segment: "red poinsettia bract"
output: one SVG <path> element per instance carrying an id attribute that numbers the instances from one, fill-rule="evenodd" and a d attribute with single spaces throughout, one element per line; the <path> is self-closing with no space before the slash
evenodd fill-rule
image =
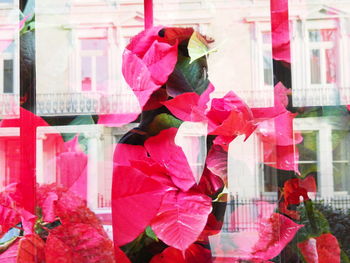
<path id="1" fill-rule="evenodd" d="M 123 74 L 126 81 L 133 90 L 139 101 L 141 108 L 146 104 L 152 93 L 159 89 L 167 80 L 169 75 L 173 72 L 177 59 L 177 42 L 170 44 L 169 43 L 166 38 L 160 36 L 159 32 L 164 28 L 160 27 L 154 27 L 143 31 L 133 38 L 130 43 L 126 48 L 123 55 Z"/>
<path id="2" fill-rule="evenodd" d="M 205 248 L 202 246 L 198 244 L 193 244 L 184 252 L 175 248 L 171 247 L 166 248 L 163 252 L 159 254 L 154 256 L 150 262 L 151 263 L 211 263 L 212 261 L 211 254 L 210 250 Z"/>
<path id="3" fill-rule="evenodd" d="M 340 257 L 341 251 L 337 239 L 333 235 L 329 233 L 325 233 L 317 237 L 311 238 L 303 242 L 299 243 L 297 245 L 306 262 L 309 263 L 330 263 L 328 262 L 336 263 L 340 263 Z"/>
<path id="4" fill-rule="evenodd" d="M 124 144 L 116 147 L 123 150 L 119 155 L 117 151 L 115 162 L 117 166 L 114 171 L 113 192 L 113 202 L 112 206 L 114 233 L 114 241 L 116 245 L 121 246 L 133 240 L 150 224 L 158 238 L 170 246 L 183 250 L 195 242 L 205 226 L 208 216 L 211 210 L 211 198 L 202 193 L 199 187 L 195 187 L 195 179 L 185 156 L 181 148 L 175 144 L 176 128 L 171 128 L 161 131 L 158 135 L 151 137 L 145 141 L 144 147 Z M 132 157 L 128 161 L 125 156 Z"/>
<path id="5" fill-rule="evenodd" d="M 252 111 L 257 123 L 257 133 L 263 143 L 264 149 L 264 161 L 269 166 L 284 170 L 299 172 L 297 163 L 299 159 L 299 155 L 297 147 L 295 145 L 301 142 L 303 139 L 300 133 L 293 131 L 293 121 L 296 116 L 297 115 L 290 112 L 285 108 L 289 102 L 287 96 L 288 90 L 279 82 L 274 89 L 274 107 L 264 108 L 253 108 Z"/>
<path id="6" fill-rule="evenodd" d="M 296 178 L 294 178 L 289 180 L 284 183 L 284 188 L 283 192 L 285 201 L 289 206 L 289 204 L 293 204 L 295 205 L 300 204 L 300 197 L 303 197 L 303 201 L 310 200 L 308 193 L 309 192 L 316 192 L 317 189 L 315 179 L 313 176 L 309 176 L 304 179 Z"/>
<path id="7" fill-rule="evenodd" d="M 247 205 L 238 207 L 232 215 L 232 222 L 238 219 L 236 227 L 243 230 L 240 232 L 236 232 L 225 234 L 219 234 L 218 237 L 209 237 L 216 257 L 216 262 L 221 262 L 220 259 L 228 258 L 234 262 L 240 260 L 248 260 L 254 262 L 264 262 L 277 256 L 283 249 L 293 238 L 302 225 L 297 224 L 285 216 L 273 212 L 274 208 L 274 205 L 264 202 L 259 202 L 254 205 L 254 208 Z M 245 230 L 247 222 L 253 222 L 253 225 L 250 224 L 250 228 Z M 243 214 L 244 218 L 239 217 Z M 241 211 L 243 209 L 245 213 Z M 225 262 L 229 261 L 221 261 Z"/>

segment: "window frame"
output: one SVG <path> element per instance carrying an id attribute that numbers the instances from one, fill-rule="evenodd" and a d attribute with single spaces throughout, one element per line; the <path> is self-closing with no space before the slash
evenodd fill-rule
<path id="1" fill-rule="evenodd" d="M 70 83 L 73 83 L 73 86 L 69 92 L 86 94 L 101 93 L 101 91 L 98 91 L 92 87 L 91 91 L 82 91 L 81 64 L 82 53 L 81 46 L 81 39 L 107 39 L 107 47 L 108 75 L 108 84 L 107 88 L 104 92 L 108 94 L 112 92 L 112 87 L 115 87 L 117 79 L 116 72 L 117 72 L 115 63 L 112 58 L 115 57 L 116 42 L 115 31 L 111 25 L 107 24 L 101 25 L 95 25 L 83 26 L 72 28 L 72 41 L 74 51 L 70 59 L 69 76 Z M 96 54 L 100 52 L 96 50 Z M 93 54 L 94 50 L 90 53 Z"/>

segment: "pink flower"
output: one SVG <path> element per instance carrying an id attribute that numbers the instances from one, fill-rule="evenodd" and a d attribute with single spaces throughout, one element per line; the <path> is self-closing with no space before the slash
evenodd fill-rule
<path id="1" fill-rule="evenodd" d="M 192 171 L 181 148 L 175 144 L 176 127 L 161 131 L 158 135 L 151 137 L 145 141 L 144 147 L 140 146 L 122 144 L 117 146 L 115 162 L 117 166 L 114 171 L 112 206 L 114 234 L 114 241 L 116 245 L 121 246 L 133 240 L 145 229 L 147 225 L 151 225 L 158 238 L 170 246 L 183 250 L 195 242 L 205 226 L 207 218 L 211 210 L 211 198 L 205 195 L 198 189 L 194 187 L 195 181 Z"/>
<path id="2" fill-rule="evenodd" d="M 177 59 L 177 41 L 170 44 L 168 39 L 160 34 L 162 27 L 154 27 L 143 31 L 133 38 L 130 43 L 126 48 L 123 55 L 123 74 L 126 81 L 133 90 L 139 101 L 141 108 L 146 104 L 153 92 L 159 89 L 167 80 L 169 75 L 173 72 Z"/>
<path id="3" fill-rule="evenodd" d="M 214 252 L 217 262 L 222 262 L 218 259 L 231 259 L 223 262 L 239 262 L 239 260 L 247 260 L 250 262 L 264 262 L 277 256 L 283 249 L 293 238 L 296 233 L 302 226 L 295 223 L 288 218 L 280 214 L 273 212 L 275 205 L 264 202 L 257 202 L 254 207 L 247 205 L 237 207 L 233 213 L 231 221 L 242 231 L 224 235 L 220 234 L 216 236 L 209 237 L 210 243 Z M 249 225 L 249 229 L 243 230 Z"/>

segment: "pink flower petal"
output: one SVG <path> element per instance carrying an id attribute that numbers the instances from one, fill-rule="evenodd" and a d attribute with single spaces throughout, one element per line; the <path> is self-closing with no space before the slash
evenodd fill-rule
<path id="1" fill-rule="evenodd" d="M 319 263 L 317 250 L 316 243 L 317 242 L 315 238 L 311 238 L 303 242 L 298 243 L 297 245 L 306 262 L 309 263 Z"/>
<path id="2" fill-rule="evenodd" d="M 273 56 L 274 59 L 284 61 L 290 64 L 290 46 L 289 25 L 288 4 L 288 0 L 272 0 L 271 3 L 271 16 L 272 34 Z"/>
<path id="3" fill-rule="evenodd" d="M 210 250 L 203 247 L 203 246 L 197 244 L 193 244 L 183 253 L 182 251 L 175 248 L 171 247 L 166 248 L 163 252 L 154 256 L 150 262 L 151 263 L 172 263 L 170 262 L 177 263 L 212 263 Z"/>
<path id="4" fill-rule="evenodd" d="M 130 166 L 132 160 L 136 160 L 140 161 L 149 159 L 147 155 L 146 149 L 142 146 L 138 145 L 132 145 L 128 144 L 118 143 L 115 150 L 114 157 L 114 165 L 126 166 Z"/>
<path id="5" fill-rule="evenodd" d="M 123 113 L 117 114 L 107 114 L 99 115 L 98 122 L 98 124 L 102 124 L 109 127 L 120 127 L 126 124 L 130 123 L 135 120 L 136 120 L 140 113 L 140 111 L 136 111 L 138 112 Z"/>
<path id="6" fill-rule="evenodd" d="M 117 166 L 114 170 L 113 182 L 112 205 L 113 226 L 114 236 L 114 242 L 116 246 L 121 246 L 126 244 L 136 238 L 147 226 L 157 213 L 163 196 L 165 191 L 165 187 L 157 181 L 149 177 L 140 171 L 134 168 L 126 166 Z"/>
<path id="7" fill-rule="evenodd" d="M 13 244 L 4 252 L 0 256 L 0 263 L 17 263 L 21 262 L 30 263 L 45 262 L 45 256 L 44 251 L 45 243 L 39 236 L 35 234 L 27 235 L 20 238 Z"/>
<path id="8" fill-rule="evenodd" d="M 224 187 L 224 181 L 228 180 L 226 179 L 228 178 L 222 178 L 214 174 L 209 170 L 208 169 L 204 169 L 204 171 L 198 186 L 195 187 L 198 191 L 209 196 L 213 196 L 218 193 L 218 191 Z"/>
<path id="9" fill-rule="evenodd" d="M 131 262 L 125 254 L 119 247 L 115 247 L 115 252 L 116 262 L 119 263 L 131 263 Z"/>
<path id="10" fill-rule="evenodd" d="M 181 148 L 175 144 L 175 137 L 177 132 L 177 128 L 171 128 L 162 131 L 157 135 L 146 140 L 145 145 L 146 150 L 150 154 L 151 158 L 166 168 L 174 184 L 182 190 L 185 191 L 189 190 L 195 183 L 195 179 L 186 157 Z"/>
<path id="11" fill-rule="evenodd" d="M 207 168 L 214 174 L 226 181 L 227 177 L 228 161 L 227 163 L 228 154 L 227 152 L 223 150 L 223 148 L 217 145 L 213 145 L 208 154 L 206 161 Z"/>
<path id="12" fill-rule="evenodd" d="M 271 259 L 277 256 L 283 249 L 294 237 L 297 232 L 303 225 L 297 224 L 287 217 L 277 213 L 274 213 L 267 221 L 260 224 L 259 235 L 259 239 L 257 243 L 254 247 L 254 251 L 253 256 L 260 259 L 267 260 Z"/>
<path id="13" fill-rule="evenodd" d="M 18 224 L 20 222 L 20 218 L 18 214 L 15 210 L 8 207 L 6 207 L 2 205 L 0 205 L 0 238 L 11 228 Z"/>
<path id="14" fill-rule="evenodd" d="M 42 205 L 42 210 L 43 218 L 44 222 L 53 222 L 56 218 L 55 211 L 55 204 L 58 199 L 58 198 L 57 194 L 53 192 L 49 192 Z"/>
<path id="15" fill-rule="evenodd" d="M 37 219 L 37 217 L 31 213 L 26 210 L 22 208 L 20 208 L 19 210 L 18 208 L 19 216 L 20 214 L 23 229 L 26 234 L 33 234 L 34 232 L 34 226 Z"/>
<path id="16" fill-rule="evenodd" d="M 249 108 L 236 94 L 232 92 L 227 93 L 223 98 L 219 99 L 213 99 L 212 103 L 211 108 L 207 114 L 208 122 L 208 131 L 210 135 L 231 136 L 245 134 L 247 139 L 255 128 L 255 126 L 252 113 Z"/>
<path id="17" fill-rule="evenodd" d="M 53 235 L 49 235 L 46 241 L 45 252 L 45 258 L 46 262 L 51 263 L 64 263 L 62 262 L 69 263 L 73 263 L 73 254 L 71 248 L 58 238 Z"/>
<path id="18" fill-rule="evenodd" d="M 287 97 L 288 92 L 289 92 L 287 88 L 285 88 L 281 82 L 278 82 L 274 88 L 274 107 L 270 107 L 254 108 L 251 109 L 254 116 L 254 118 L 273 118 L 277 116 L 286 112 L 287 110 L 286 108 L 288 104 L 288 95 Z"/>
<path id="19" fill-rule="evenodd" d="M 153 179 L 159 182 L 166 187 L 166 191 L 174 190 L 178 190 L 178 188 L 176 187 L 168 174 L 166 169 L 162 166 L 157 163 L 153 163 L 153 161 L 143 161 L 139 160 L 141 161 L 130 161 L 131 166 L 134 168 L 139 170 Z"/>
<path id="20" fill-rule="evenodd" d="M 156 217 L 152 220 L 151 225 L 158 238 L 170 246 L 182 250 L 187 249 L 199 236 L 206 224 L 208 216 L 212 209 L 211 203 L 212 199 L 207 196 L 192 192 L 180 192 L 172 191 L 165 194 L 162 204 Z"/>
<path id="21" fill-rule="evenodd" d="M 277 146 L 272 144 L 264 143 L 264 162 L 269 164 L 267 164 L 267 165 L 278 169 L 290 171 L 294 171 L 299 174 L 300 173 L 298 167 L 299 153 L 298 148 L 293 146 L 294 145 L 284 146 Z"/>
<path id="22" fill-rule="evenodd" d="M 168 100 L 162 103 L 170 110 L 170 111 L 173 115 L 181 120 L 186 121 L 193 121 L 193 115 L 192 117 L 193 110 L 196 106 L 197 107 L 200 96 L 197 94 L 193 92 L 186 92 L 175 97 L 174 99 Z"/>
<path id="23" fill-rule="evenodd" d="M 153 80 L 156 84 L 163 85 L 167 81 L 168 77 L 174 69 L 177 59 L 177 45 L 172 46 L 166 43 L 161 43 L 157 41 L 154 41 L 143 57 L 143 60 L 147 67 L 150 73 Z"/>
<path id="24" fill-rule="evenodd" d="M 72 261 L 75 262 L 97 263 L 102 262 L 114 262 L 114 250 L 112 241 L 109 239 L 103 230 L 96 228 L 92 225 L 83 223 L 71 223 L 63 224 L 51 230 L 48 239 L 52 238 L 50 236 L 55 237 L 49 242 L 53 242 L 58 238 L 62 243 L 58 245 L 65 250 L 69 248 L 67 255 L 72 255 Z M 52 253 L 52 249 L 50 252 Z"/>
<path id="25" fill-rule="evenodd" d="M 130 51 L 126 49 L 123 55 L 123 67 L 122 69 L 124 78 L 134 92 L 140 104 L 141 108 L 146 104 L 153 92 L 160 88 L 161 84 L 156 84 L 152 78 L 151 73 L 142 59 L 138 57 Z"/>
<path id="26" fill-rule="evenodd" d="M 229 148 L 229 144 L 237 137 L 236 135 L 232 136 L 227 136 L 217 135 L 213 142 L 215 146 L 216 145 L 221 146 L 224 151 L 228 152 Z"/>
<path id="27" fill-rule="evenodd" d="M 261 122 L 258 125 L 258 131 L 263 141 L 281 146 L 285 146 L 292 145 L 300 143 L 303 139 L 300 133 L 294 133 L 293 126 L 293 119 L 295 118 L 296 114 L 291 113 L 287 110 L 286 112 L 275 117 Z"/>
<path id="28" fill-rule="evenodd" d="M 153 27 L 149 29 L 143 31 L 138 34 L 132 38 L 130 42 L 127 46 L 126 49 L 128 49 L 141 58 L 142 58 L 154 41 L 159 40 L 160 40 L 160 38 L 158 34 L 159 32 L 163 27 L 161 26 L 156 26 L 158 27 Z"/>

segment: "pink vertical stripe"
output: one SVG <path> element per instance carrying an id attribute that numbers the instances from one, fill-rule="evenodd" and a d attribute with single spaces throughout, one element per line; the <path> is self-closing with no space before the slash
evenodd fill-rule
<path id="1" fill-rule="evenodd" d="M 144 0 L 144 15 L 145 29 L 147 29 L 153 27 L 153 0 Z"/>

